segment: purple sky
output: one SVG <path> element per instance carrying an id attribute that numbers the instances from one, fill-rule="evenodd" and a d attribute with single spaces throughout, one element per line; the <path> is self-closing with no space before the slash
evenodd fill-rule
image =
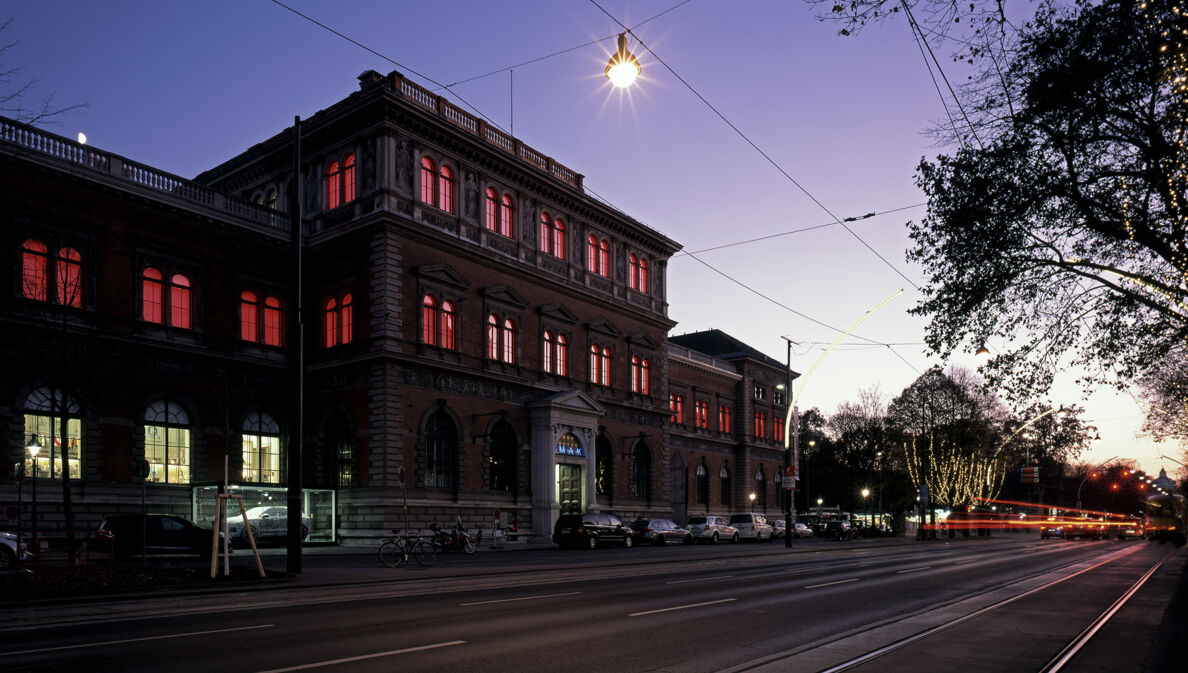
<path id="1" fill-rule="evenodd" d="M 679 322 L 674 334 L 717 327 L 784 361 L 786 336 L 800 343 L 792 353 L 792 367 L 804 373 L 838 333 L 813 321 L 843 329 L 901 287 L 907 291 L 864 323 L 855 333 L 889 348 L 849 337 L 805 382 L 799 406 L 830 412 L 863 389 L 877 387 L 889 400 L 932 364 L 921 343 L 924 322 L 905 314 L 920 298 L 921 271 L 903 260 L 908 243 L 904 222 L 923 217 L 923 194 L 913 185 L 915 165 L 938 150 L 923 130 L 945 113 L 907 26 L 898 20 L 845 39 L 796 0 L 730 2 L 693 0 L 637 28 L 638 23 L 679 4 L 679 0 L 599 3 L 633 30 L 650 48 L 801 186 L 786 178 L 659 63 L 629 39 L 644 68 L 641 82 L 623 95 L 601 76 L 620 28 L 588 0 L 519 2 L 290 1 L 286 4 L 400 64 L 391 63 L 267 0 L 99 0 L 8 2 L 1 17 L 13 20 L 2 41 L 17 43 L 0 66 L 24 68 L 14 80 L 37 79 L 29 103 L 53 93 L 58 104 L 88 103 L 88 107 L 47 128 L 68 138 L 85 131 L 91 145 L 189 178 L 350 94 L 363 70 L 398 71 L 425 86 L 448 85 L 597 40 L 595 44 L 438 92 L 509 130 L 526 143 L 585 176 L 587 190 L 684 245 L 694 257 L 679 254 L 669 264 L 670 316 Z M 1084 458 L 1134 457 L 1148 471 L 1179 467 L 1158 454 L 1179 455 L 1179 449 L 1135 438 L 1142 412 L 1129 398 L 1104 390 L 1083 403 L 1069 371 L 1051 397 L 1052 404 L 1082 403 L 1103 437 Z M 886 263 L 833 221 L 826 209 L 841 218 L 888 212 L 849 225 Z M 709 248 L 785 233 L 777 238 L 698 253 Z M 975 367 L 973 356 L 961 355 L 952 363 Z"/>

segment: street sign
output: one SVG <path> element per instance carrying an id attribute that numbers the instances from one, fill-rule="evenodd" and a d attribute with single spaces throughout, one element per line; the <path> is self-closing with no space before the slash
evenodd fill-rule
<path id="1" fill-rule="evenodd" d="M 796 469 L 794 465 L 786 465 L 781 466 L 782 484 L 783 489 L 788 490 L 794 489 L 796 474 Z"/>
<path id="2" fill-rule="evenodd" d="M 1021 483 L 1039 483 L 1039 472 L 1038 467 L 1032 466 L 1022 467 L 1021 474 Z"/>

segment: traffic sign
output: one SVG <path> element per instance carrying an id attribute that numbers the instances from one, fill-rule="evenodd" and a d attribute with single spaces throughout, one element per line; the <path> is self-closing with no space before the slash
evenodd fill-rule
<path id="1" fill-rule="evenodd" d="M 795 487 L 796 469 L 795 465 L 786 465 L 781 466 L 782 484 L 783 489 L 787 490 L 791 490 Z"/>

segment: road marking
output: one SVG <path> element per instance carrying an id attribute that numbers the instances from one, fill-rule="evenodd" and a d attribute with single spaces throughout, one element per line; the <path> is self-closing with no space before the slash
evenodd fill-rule
<path id="1" fill-rule="evenodd" d="M 954 562 L 953 565 L 961 565 L 978 562 L 984 559 L 974 558 L 976 559 L 971 559 L 963 561 Z"/>
<path id="2" fill-rule="evenodd" d="M 176 634 L 117 640 L 110 640 L 93 643 L 86 643 L 62 646 L 18 651 L 0 652 L 3 656 L 41 653 L 84 648 L 108 646 L 122 644 L 160 640 L 175 638 L 189 637 L 275 627 L 274 623 L 262 625 L 211 630 Z"/>
<path id="3" fill-rule="evenodd" d="M 730 602 L 738 600 L 735 598 L 728 598 L 719 600 L 666 608 L 634 613 L 630 613 L 628 617 L 635 617 L 693 608 Z"/>
<path id="4" fill-rule="evenodd" d="M 505 599 L 501 599 L 473 602 L 458 604 L 461 606 L 473 606 L 502 603 L 539 599 L 574 595 L 578 595 L 582 592 L 570 592 L 554 594 L 529 596 Z"/>
<path id="5" fill-rule="evenodd" d="M 732 575 L 724 575 L 726 576 L 721 576 L 706 578 L 698 578 L 666 582 L 666 584 L 680 584 L 693 582 L 710 581 L 732 578 L 735 577 Z"/>
<path id="6" fill-rule="evenodd" d="M 811 585 L 803 587 L 805 589 L 813 589 L 836 585 L 853 582 L 859 581 L 860 578 L 851 578 L 848 579 L 825 583 L 821 584 Z"/>
<path id="7" fill-rule="evenodd" d="M 456 645 L 465 644 L 466 641 L 457 640 L 397 650 L 324 661 L 277 669 L 270 669 L 259 673 L 286 673 L 292 671 L 304 670 L 378 658 L 435 649 Z"/>
<path id="8" fill-rule="evenodd" d="M 856 567 L 860 568 L 863 568 L 871 566 L 876 564 L 870 563 L 866 563 L 864 564 L 860 564 Z"/>
<path id="9" fill-rule="evenodd" d="M 898 571 L 897 570 L 897 574 L 905 574 L 917 572 L 927 570 L 932 568 L 930 567 L 921 567 L 919 568 L 909 569 Z"/>

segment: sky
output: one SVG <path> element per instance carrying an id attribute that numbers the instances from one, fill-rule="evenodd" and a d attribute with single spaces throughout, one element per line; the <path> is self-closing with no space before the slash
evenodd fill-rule
<path id="1" fill-rule="evenodd" d="M 818 408 L 827 415 L 868 388 L 890 400 L 932 365 L 976 368 L 977 360 L 968 352 L 943 361 L 925 352 L 923 319 L 907 314 L 922 298 L 923 270 L 904 259 L 910 243 L 905 223 L 923 218 L 925 197 L 913 181 L 918 163 L 943 151 L 925 131 L 945 110 L 910 31 L 900 19 L 843 38 L 834 24 L 818 22 L 808 5 L 792 0 L 576 0 L 416 2 L 393 0 L 202 0 L 40 0 L 36 2 L 0 2 L 0 21 L 11 20 L 0 43 L 13 43 L 0 68 L 22 67 L 4 86 L 36 79 L 25 101 L 31 105 L 51 94 L 58 106 L 86 104 L 45 129 L 72 138 L 82 131 L 93 146 L 189 179 L 356 91 L 359 73 L 399 71 L 585 176 L 585 190 L 685 246 L 668 264 L 669 316 L 678 322 L 673 334 L 719 328 L 783 362 L 789 353 L 793 370 L 812 373 L 797 386 L 800 409 Z M 1081 459 L 1132 458 L 1150 473 L 1178 470 L 1179 448 L 1137 436 L 1143 412 L 1129 396 L 1104 389 L 1083 400 L 1074 371 L 1060 373 L 1050 405 L 1080 404 L 1101 437 Z M 602 74 L 620 28 L 608 14 L 623 22 L 653 53 L 628 39 L 644 68 L 639 82 L 625 92 L 611 87 Z M 829 342 L 900 288 L 905 292 L 877 311 L 813 368 Z M 844 228 L 831 222 L 872 213 Z"/>

